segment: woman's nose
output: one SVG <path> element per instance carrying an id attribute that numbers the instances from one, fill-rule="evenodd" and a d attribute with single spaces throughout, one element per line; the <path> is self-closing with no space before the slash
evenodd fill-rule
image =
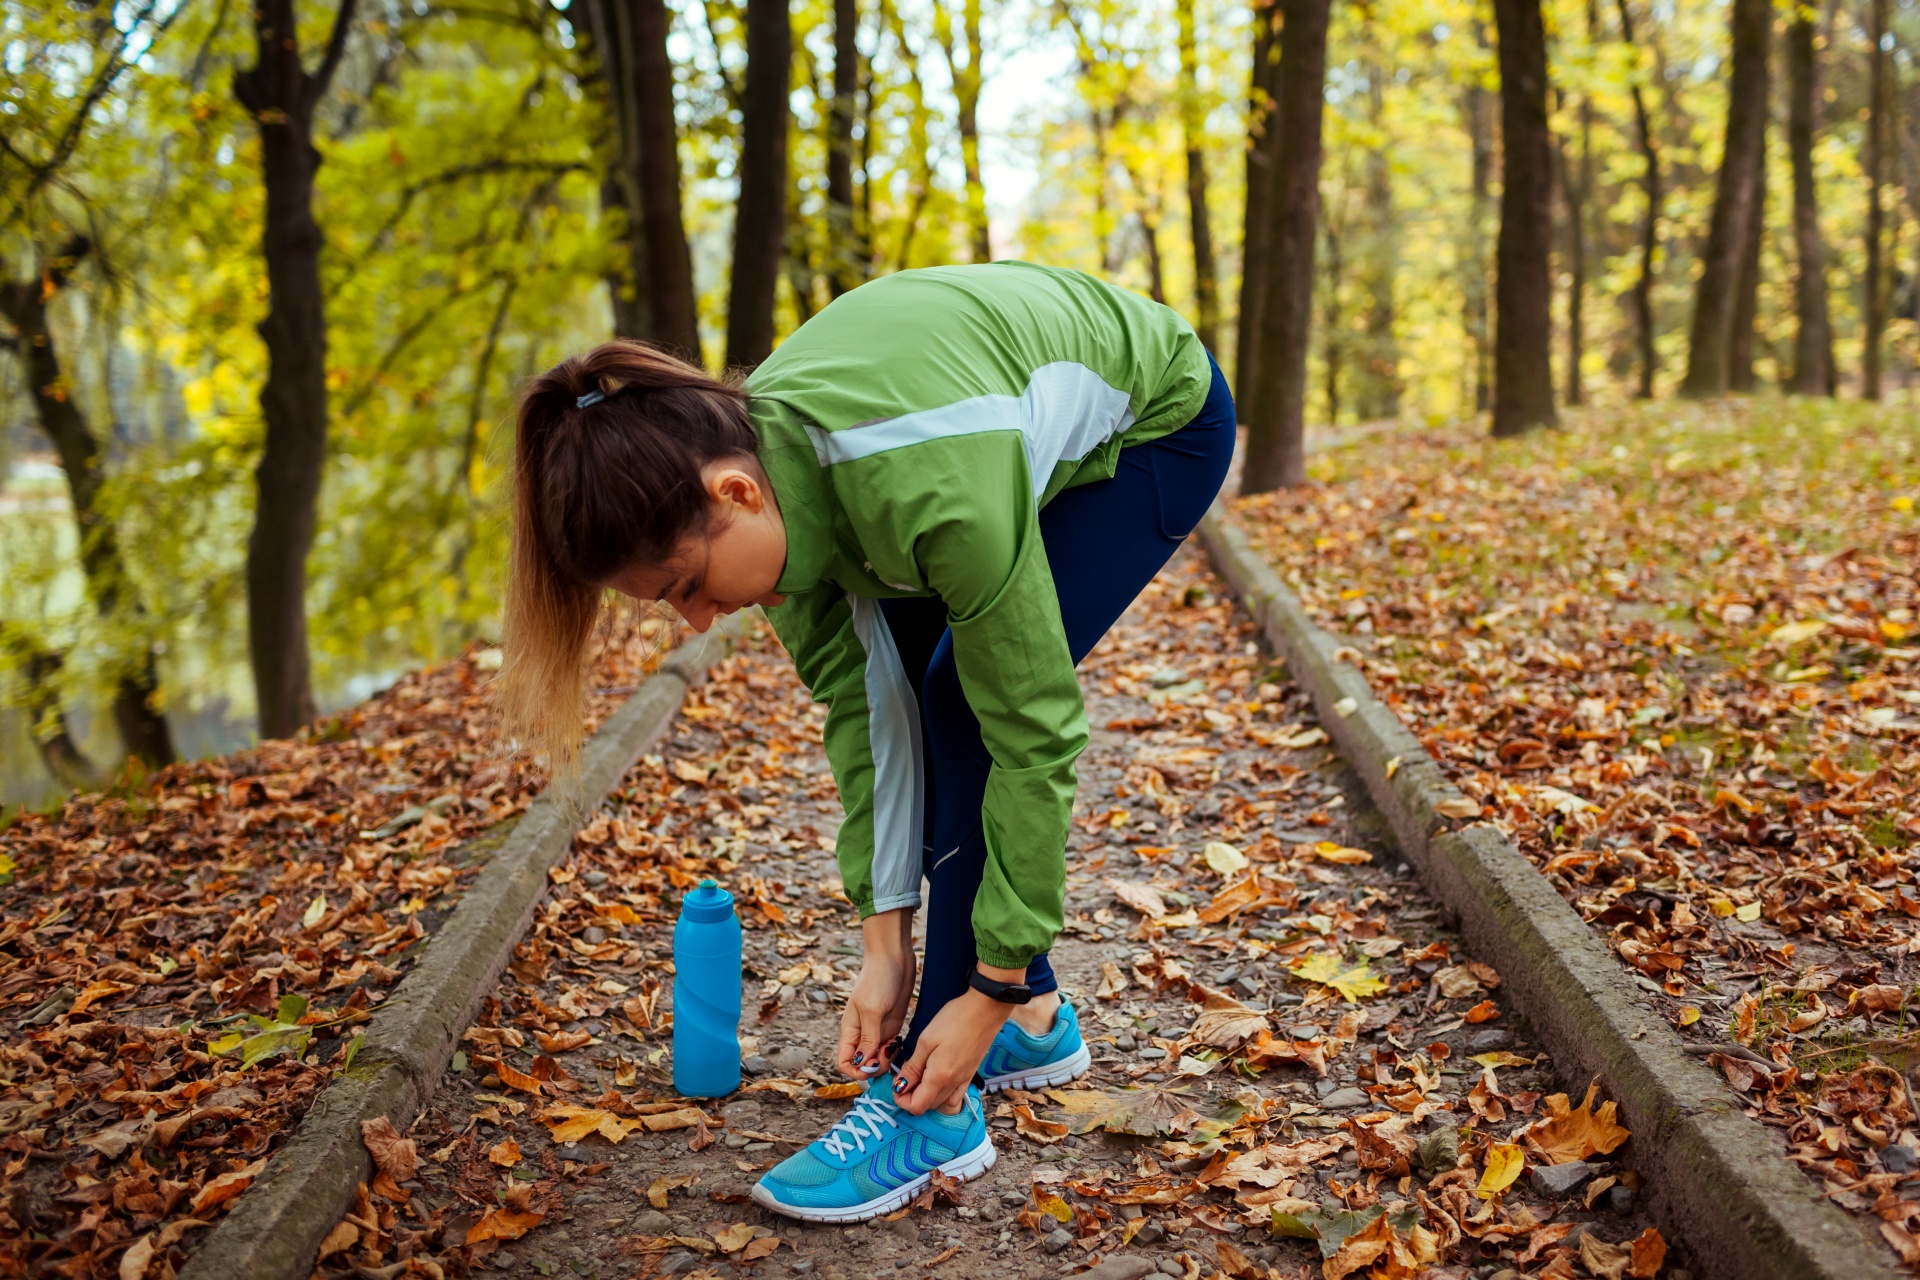
<path id="1" fill-rule="evenodd" d="M 697 633 L 706 633 L 716 616 L 716 608 L 711 602 L 701 601 L 692 604 L 675 602 L 674 607 L 688 625 Z"/>

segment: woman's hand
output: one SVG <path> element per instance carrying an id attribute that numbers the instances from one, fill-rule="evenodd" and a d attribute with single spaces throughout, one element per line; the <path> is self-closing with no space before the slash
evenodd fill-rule
<path id="1" fill-rule="evenodd" d="M 905 1022 L 915 986 L 916 963 L 911 944 L 912 912 L 908 908 L 870 916 L 863 924 L 863 964 L 843 1014 L 836 1063 L 841 1073 L 864 1082 L 886 1069 L 890 1048 Z"/>
<path id="2" fill-rule="evenodd" d="M 937 1107 L 950 1112 L 961 1103 L 982 1060 L 1013 1008 L 972 989 L 946 1004 L 920 1034 L 912 1058 L 900 1068 L 893 1095 L 901 1108 L 917 1116 Z"/>
<path id="3" fill-rule="evenodd" d="M 951 1113 L 959 1107 L 982 1060 L 1014 1007 L 971 988 L 944 1006 L 920 1034 L 912 1058 L 899 1068 L 893 1096 L 902 1108 L 916 1116 L 935 1108 Z M 1025 968 L 996 968 L 981 962 L 977 969 L 987 977 L 1005 983 L 1025 982 Z"/>

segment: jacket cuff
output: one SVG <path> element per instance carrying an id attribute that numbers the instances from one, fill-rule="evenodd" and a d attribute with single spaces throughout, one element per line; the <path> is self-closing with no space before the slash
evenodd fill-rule
<path id="1" fill-rule="evenodd" d="M 1009 951 L 983 941 L 976 936 L 976 957 L 981 962 L 998 968 L 1015 969 L 1025 969 L 1039 952 Z"/>
<path id="2" fill-rule="evenodd" d="M 869 906 L 861 906 L 860 915 L 863 920 L 873 915 L 902 908 L 919 908 L 922 902 L 921 896 L 917 891 L 911 894 L 897 895 L 877 899 Z"/>

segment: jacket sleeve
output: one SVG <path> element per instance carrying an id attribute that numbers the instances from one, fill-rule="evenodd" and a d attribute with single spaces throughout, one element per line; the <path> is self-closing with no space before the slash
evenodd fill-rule
<path id="1" fill-rule="evenodd" d="M 878 455 L 853 466 L 884 466 L 889 473 L 864 477 L 863 490 L 891 496 L 863 508 L 876 536 L 865 540 L 870 552 L 882 544 L 910 550 L 911 561 L 876 568 L 919 578 L 946 603 L 958 675 L 992 761 L 981 811 L 988 859 L 972 915 L 978 957 L 997 967 L 1018 968 L 1051 948 L 1064 923 L 1064 856 L 1076 784 L 1075 761 L 1089 739 L 1085 711 L 1039 526 L 1034 487 L 1019 432 L 992 431 L 946 439 Z M 940 477 L 966 476 L 965 484 L 942 483 Z M 919 450 L 944 450 L 949 456 L 936 459 Z"/>
<path id="2" fill-rule="evenodd" d="M 920 904 L 923 808 L 922 740 L 916 701 L 876 601 L 847 595 L 829 581 L 766 610 L 803 683 L 828 709 L 823 741 L 846 814 L 834 845 L 844 889 L 863 919 L 875 913 Z"/>

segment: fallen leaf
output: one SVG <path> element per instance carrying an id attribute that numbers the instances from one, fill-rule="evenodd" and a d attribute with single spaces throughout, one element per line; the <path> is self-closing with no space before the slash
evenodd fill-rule
<path id="1" fill-rule="evenodd" d="M 1350 1003 L 1356 1003 L 1359 999 L 1379 994 L 1389 987 L 1384 980 L 1372 975 L 1368 963 L 1348 966 L 1337 956 L 1321 953 L 1297 959 L 1289 968 L 1296 977 L 1330 987 Z"/>
<path id="2" fill-rule="evenodd" d="M 675 1174 L 656 1177 L 649 1186 L 646 1192 L 646 1198 L 653 1208 L 664 1211 L 668 1206 L 669 1193 L 673 1190 L 685 1188 L 696 1184 L 700 1177 L 696 1174 Z"/>
<path id="3" fill-rule="evenodd" d="M 1270 1030 L 1266 1014 L 1251 1008 L 1222 991 L 1200 988 L 1206 992 L 1203 1008 L 1186 1035 L 1202 1044 L 1224 1049 L 1233 1049 L 1261 1032 Z"/>
<path id="4" fill-rule="evenodd" d="M 1370 863 L 1373 858 L 1372 853 L 1364 849 L 1339 845 L 1331 841 L 1318 841 L 1312 847 L 1315 856 L 1322 861 L 1344 865 L 1360 865 Z"/>
<path id="5" fill-rule="evenodd" d="M 1214 841 L 1205 844 L 1202 851 L 1203 857 L 1209 867 L 1224 877 L 1244 870 L 1249 864 L 1247 857 L 1237 848 L 1223 842 Z"/>
<path id="6" fill-rule="evenodd" d="M 1167 913 L 1164 901 L 1152 887 L 1133 882 L 1109 878 L 1102 881 L 1118 901 L 1149 919 L 1163 918 Z"/>
<path id="7" fill-rule="evenodd" d="M 557 1144 L 578 1142 L 590 1134 L 597 1133 L 616 1144 L 634 1132 L 655 1127 L 640 1119 L 626 1119 L 606 1110 L 562 1104 L 548 1107 L 536 1117 L 549 1128 L 551 1140 Z"/>
<path id="8" fill-rule="evenodd" d="M 410 1180 L 416 1175 L 418 1159 L 414 1140 L 400 1135 L 389 1117 L 381 1116 L 371 1120 L 363 1120 L 360 1125 L 363 1141 L 377 1169 L 386 1174 L 397 1184 Z"/>
<path id="9" fill-rule="evenodd" d="M 1627 1245 L 1608 1243 L 1590 1232 L 1580 1236 L 1579 1253 L 1581 1265 L 1597 1280 L 1624 1280 L 1632 1258 L 1631 1250 Z"/>
<path id="10" fill-rule="evenodd" d="M 1616 1104 L 1609 1100 L 1596 1111 L 1592 1109 L 1598 1090 L 1598 1081 L 1592 1084 L 1579 1108 L 1571 1108 L 1568 1094 L 1553 1094 L 1542 1101 L 1547 1117 L 1525 1130 L 1524 1139 L 1548 1164 L 1564 1164 L 1596 1154 L 1609 1154 L 1628 1139 L 1631 1132 L 1615 1123 Z"/>
<path id="11" fill-rule="evenodd" d="M 481 1219 L 470 1227 L 464 1241 L 468 1246 L 489 1240 L 509 1241 L 520 1238 L 544 1221 L 545 1213 L 537 1210 L 515 1210 L 504 1207 L 498 1207 L 488 1211 Z"/>
<path id="12" fill-rule="evenodd" d="M 1488 1148 L 1483 1176 L 1475 1190 L 1475 1195 L 1482 1199 L 1490 1199 L 1514 1183 L 1525 1168 L 1525 1155 L 1517 1144 L 1494 1144 Z"/>
<path id="13" fill-rule="evenodd" d="M 1500 1014 L 1499 1008 L 1492 1000 L 1484 1000 L 1461 1015 L 1464 1021 L 1471 1024 L 1478 1024 L 1498 1018 Z"/>
<path id="14" fill-rule="evenodd" d="M 1630 1243 L 1630 1259 L 1627 1274 L 1637 1280 L 1649 1280 L 1657 1275 L 1664 1264 L 1667 1248 L 1665 1240 L 1657 1228 L 1650 1226 Z"/>
<path id="15" fill-rule="evenodd" d="M 1097 1129 L 1141 1136 L 1162 1136 L 1177 1135 L 1190 1129 L 1202 1119 L 1183 1096 L 1173 1091 L 1150 1087 L 1121 1087 L 1108 1090 L 1047 1090 L 1047 1095 L 1066 1112 L 1070 1132 L 1077 1135 Z"/>
<path id="16" fill-rule="evenodd" d="M 244 1191 L 265 1167 L 267 1158 L 263 1157 L 240 1169 L 222 1174 L 208 1181 L 195 1196 L 191 1205 L 193 1216 L 200 1217 L 232 1200 Z"/>
<path id="17" fill-rule="evenodd" d="M 864 1092 L 865 1086 L 856 1080 L 832 1083 L 815 1088 L 812 1093 L 815 1098 L 825 1100 L 842 1100 L 859 1096 Z"/>
<path id="18" fill-rule="evenodd" d="M 1066 1123 L 1037 1119 L 1027 1105 L 1019 1104 L 1013 1107 L 1016 1133 L 1044 1146 L 1063 1140 L 1069 1134 L 1069 1127 Z"/>
<path id="19" fill-rule="evenodd" d="M 1482 806 L 1472 799 L 1462 796 L 1445 799 L 1434 806 L 1436 813 L 1444 817 L 1458 819 L 1479 818 L 1482 814 Z"/>
<path id="20" fill-rule="evenodd" d="M 1132 985 L 1130 980 L 1119 966 L 1115 962 L 1108 960 L 1101 963 L 1101 983 L 1095 994 L 1097 999 L 1108 1000 L 1115 999 Z"/>
<path id="21" fill-rule="evenodd" d="M 495 1165 L 510 1168 L 520 1163 L 523 1154 L 513 1138 L 507 1138 L 488 1149 L 488 1160 Z"/>
<path id="22" fill-rule="evenodd" d="M 728 1225 L 711 1233 L 721 1253 L 726 1254 L 738 1253 L 757 1237 L 768 1233 L 768 1229 L 754 1224 L 742 1222 Z"/>

